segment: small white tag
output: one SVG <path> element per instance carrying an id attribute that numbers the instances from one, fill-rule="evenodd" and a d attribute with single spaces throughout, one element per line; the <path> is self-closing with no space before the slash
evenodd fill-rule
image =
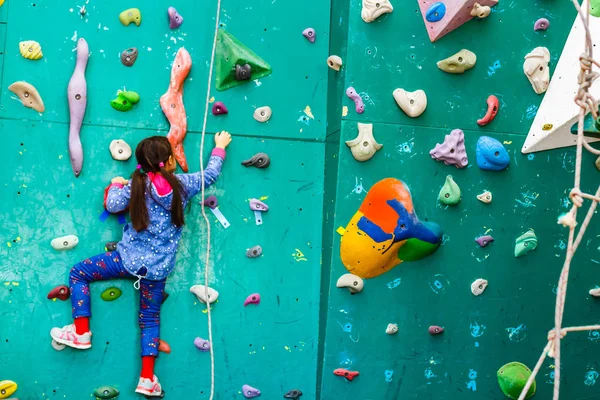
<path id="1" fill-rule="evenodd" d="M 256 224 L 257 225 L 262 225 L 262 212 L 260 211 L 254 211 L 255 218 Z"/>
<path id="2" fill-rule="evenodd" d="M 210 209 L 224 228 L 227 229 L 230 225 L 230 223 L 228 221 L 220 211 L 218 208 L 214 208 L 216 209 Z"/>

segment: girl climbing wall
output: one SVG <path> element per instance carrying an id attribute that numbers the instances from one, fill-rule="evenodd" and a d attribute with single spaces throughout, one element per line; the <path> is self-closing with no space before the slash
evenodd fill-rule
<path id="1" fill-rule="evenodd" d="M 133 287 L 140 290 L 139 324 L 141 329 L 142 369 L 136 392 L 148 396 L 161 396 L 163 392 L 160 384 L 154 373 L 154 361 L 158 354 L 160 311 L 167 277 L 175 265 L 175 258 L 184 223 L 184 209 L 189 200 L 201 191 L 202 177 L 200 173 L 174 175 L 176 164 L 171 145 L 166 137 L 154 136 L 143 140 L 138 144 L 135 154 L 138 164 L 131 181 L 118 177 L 112 179 L 106 203 L 107 211 L 115 213 L 129 209 L 132 221 L 124 227 L 122 240 L 118 243 L 116 251 L 104 253 L 87 259 L 75 265 L 71 270 L 69 277 L 74 323 L 61 328 L 53 328 L 50 333 L 52 340 L 76 349 L 89 349 L 91 345 L 91 333 L 89 325 L 91 300 L 89 282 L 120 278 L 137 279 Z M 231 135 L 225 131 L 215 135 L 215 146 L 205 171 L 205 186 L 211 186 L 219 176 L 225 156 L 225 148 L 231 143 Z"/>

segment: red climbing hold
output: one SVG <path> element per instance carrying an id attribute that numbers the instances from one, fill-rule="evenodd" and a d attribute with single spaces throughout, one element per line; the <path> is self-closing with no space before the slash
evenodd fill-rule
<path id="1" fill-rule="evenodd" d="M 59 299 L 64 301 L 69 299 L 70 295 L 70 290 L 67 286 L 63 285 L 61 285 L 56 287 L 49 292 L 47 296 L 48 299 Z"/>
<path id="2" fill-rule="evenodd" d="M 490 95 L 487 100 L 487 106 L 488 108 L 485 116 L 477 121 L 477 125 L 484 126 L 494 120 L 499 110 L 499 101 L 497 97 L 493 95 Z"/>
<path id="3" fill-rule="evenodd" d="M 360 374 L 359 373 L 358 371 L 350 371 L 346 369 L 340 368 L 337 369 L 333 371 L 336 376 L 340 376 L 345 378 L 350 381 L 351 381 Z"/>
<path id="4" fill-rule="evenodd" d="M 431 335 L 436 335 L 440 334 L 444 332 L 444 328 L 437 326 L 430 326 L 428 330 Z"/>

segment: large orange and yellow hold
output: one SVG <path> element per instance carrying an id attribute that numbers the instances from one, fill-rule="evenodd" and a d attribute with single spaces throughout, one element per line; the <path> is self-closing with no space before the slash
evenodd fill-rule
<path id="1" fill-rule="evenodd" d="M 416 215 L 409 189 L 402 181 L 392 178 L 386 178 L 376 183 L 369 191 L 359 209 L 354 215 L 346 228 L 341 241 L 340 252 L 342 263 L 348 271 L 363 278 L 372 278 L 383 274 L 404 261 L 415 261 L 423 258 L 433 253 L 439 248 L 442 238 L 442 231 L 438 224 L 430 222 L 421 222 Z"/>

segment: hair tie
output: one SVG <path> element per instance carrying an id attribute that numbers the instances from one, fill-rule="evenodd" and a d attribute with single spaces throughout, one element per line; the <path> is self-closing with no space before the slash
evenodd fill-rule
<path id="1" fill-rule="evenodd" d="M 160 168 L 163 168 L 164 167 L 164 163 L 162 162 L 160 162 L 159 165 Z"/>
<path id="2" fill-rule="evenodd" d="M 138 164 L 136 168 L 137 170 L 141 170 L 142 167 L 141 164 Z"/>

